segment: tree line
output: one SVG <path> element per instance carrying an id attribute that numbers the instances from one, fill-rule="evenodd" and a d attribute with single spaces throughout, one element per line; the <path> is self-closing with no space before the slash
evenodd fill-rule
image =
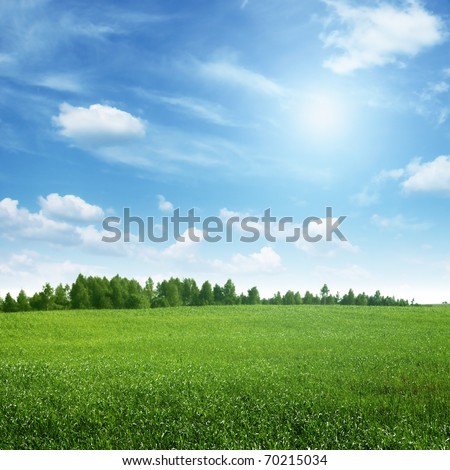
<path id="1" fill-rule="evenodd" d="M 351 288 L 344 296 L 331 293 L 326 283 L 317 295 L 307 291 L 303 294 L 289 290 L 282 295 L 279 291 L 272 298 L 261 298 L 257 287 L 253 287 L 245 293 L 237 294 L 235 285 L 230 278 L 223 286 L 206 281 L 199 287 L 194 279 L 190 278 L 183 279 L 173 278 L 159 282 L 155 285 L 150 276 L 144 286 L 134 279 L 128 279 L 117 275 L 111 278 L 92 276 L 87 277 L 80 274 L 71 286 L 59 284 L 55 289 L 47 282 L 41 290 L 30 297 L 22 289 L 15 299 L 9 292 L 4 299 L 0 298 L 0 311 L 13 312 L 76 309 L 131 309 L 188 306 L 227 305 L 246 305 L 265 304 L 272 305 L 331 304 L 370 306 L 411 306 L 415 302 L 382 295 L 378 289 L 373 296 L 362 293 L 356 295 Z"/>

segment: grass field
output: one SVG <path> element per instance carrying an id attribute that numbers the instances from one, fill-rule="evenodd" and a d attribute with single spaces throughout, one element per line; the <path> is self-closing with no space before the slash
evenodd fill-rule
<path id="1" fill-rule="evenodd" d="M 239 307 L 186 308 L 127 311 L 79 311 L 0 314 L 0 449 L 6 449 L 329 449 L 449 449 L 450 443 L 450 307 L 380 308 L 309 306 L 243 306 Z"/>

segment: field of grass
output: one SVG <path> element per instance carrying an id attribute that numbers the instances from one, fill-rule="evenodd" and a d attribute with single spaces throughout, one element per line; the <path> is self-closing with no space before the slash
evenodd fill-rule
<path id="1" fill-rule="evenodd" d="M 237 307 L 188 308 L 123 311 L 79 311 L 0 314 L 0 449 L 365 449 L 449 449 L 450 443 L 450 307 L 378 308 L 311 306 L 241 306 Z"/>

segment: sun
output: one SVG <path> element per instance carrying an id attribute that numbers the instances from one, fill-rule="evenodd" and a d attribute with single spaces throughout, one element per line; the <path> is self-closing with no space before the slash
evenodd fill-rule
<path id="1" fill-rule="evenodd" d="M 309 136 L 319 138 L 331 138 L 338 137 L 343 133 L 347 120 L 345 103 L 338 97 L 328 93 L 318 93 L 307 96 L 303 104 L 301 114 L 301 125 L 303 129 Z"/>

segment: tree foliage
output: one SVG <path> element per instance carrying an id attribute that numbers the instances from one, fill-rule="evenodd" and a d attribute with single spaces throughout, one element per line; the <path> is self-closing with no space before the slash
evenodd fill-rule
<path id="1" fill-rule="evenodd" d="M 278 291 L 271 298 L 261 298 L 258 288 L 254 286 L 245 293 L 237 294 L 235 283 L 229 278 L 223 286 L 216 283 L 213 288 L 209 280 L 204 281 L 200 289 L 193 278 L 172 278 L 159 282 L 155 285 L 150 276 L 143 286 L 134 279 L 130 280 L 117 275 L 110 279 L 105 277 L 91 276 L 85 277 L 80 273 L 71 286 L 59 284 L 55 289 L 47 282 L 40 291 L 28 297 L 24 290 L 20 291 L 15 300 L 8 292 L 3 301 L 0 297 L 0 311 L 9 312 L 36 310 L 93 309 L 137 309 L 161 307 L 229 305 L 243 304 L 248 305 L 266 304 L 277 305 L 307 305 L 322 304 L 331 305 L 335 304 L 365 306 L 406 306 L 415 304 L 406 300 L 388 296 L 382 296 L 379 290 L 370 296 L 365 293 L 355 294 L 352 288 L 340 298 L 339 293 L 333 295 L 325 283 L 317 295 L 307 290 L 303 296 L 297 291 L 289 290 L 282 294 Z"/>

